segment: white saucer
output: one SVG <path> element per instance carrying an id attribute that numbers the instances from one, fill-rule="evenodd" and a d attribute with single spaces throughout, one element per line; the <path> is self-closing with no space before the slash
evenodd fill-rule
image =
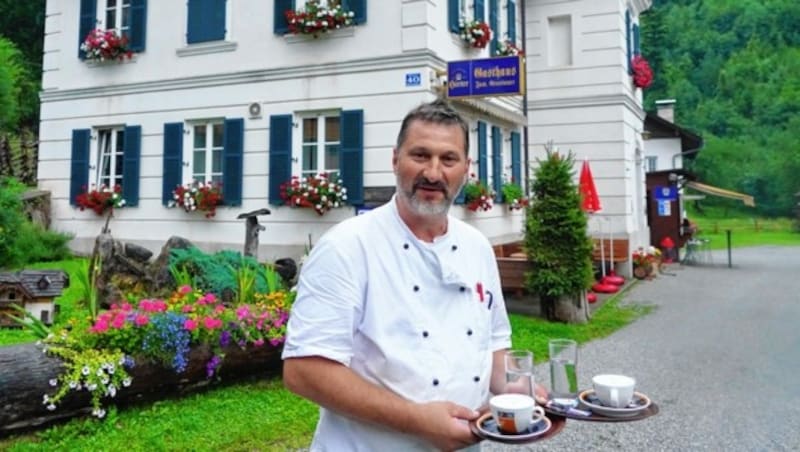
<path id="1" fill-rule="evenodd" d="M 615 408 L 602 405 L 596 397 L 594 389 L 589 389 L 580 393 L 578 396 L 579 403 L 584 407 L 599 415 L 610 417 L 631 417 L 642 413 L 650 407 L 651 401 L 647 396 L 639 392 L 634 392 L 633 400 L 627 407 L 621 408 Z"/>
<path id="2" fill-rule="evenodd" d="M 530 441 L 549 431 L 552 425 L 551 421 L 546 416 L 542 417 L 539 421 L 531 424 L 525 432 L 518 434 L 507 434 L 500 431 L 491 413 L 486 413 L 479 418 L 475 423 L 478 431 L 484 438 L 496 440 L 503 442 L 525 442 Z"/>

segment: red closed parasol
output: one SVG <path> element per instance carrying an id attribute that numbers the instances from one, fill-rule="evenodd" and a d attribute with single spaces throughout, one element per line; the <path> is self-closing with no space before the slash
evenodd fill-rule
<path id="1" fill-rule="evenodd" d="M 581 196 L 581 208 L 586 212 L 591 214 L 601 210 L 600 200 L 598 194 L 589 165 L 588 160 L 584 160 L 579 180 L 579 189 Z"/>

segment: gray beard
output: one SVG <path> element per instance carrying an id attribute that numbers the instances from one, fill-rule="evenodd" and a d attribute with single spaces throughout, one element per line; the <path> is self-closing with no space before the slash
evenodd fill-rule
<path id="1" fill-rule="evenodd" d="M 453 199 L 446 193 L 443 202 L 437 203 L 427 202 L 420 199 L 413 191 L 407 192 L 401 189 L 400 183 L 398 179 L 396 189 L 397 193 L 408 201 L 408 204 L 414 212 L 418 215 L 426 217 L 446 216 L 453 203 Z M 460 192 L 466 182 L 466 177 L 461 185 L 456 193 Z"/>

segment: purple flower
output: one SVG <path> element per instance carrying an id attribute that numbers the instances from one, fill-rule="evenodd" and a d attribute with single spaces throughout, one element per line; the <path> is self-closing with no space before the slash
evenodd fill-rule
<path id="1" fill-rule="evenodd" d="M 225 330 L 224 329 L 221 334 L 219 341 L 221 347 L 227 347 L 230 342 L 231 337 L 231 333 L 229 331 Z"/>
<path id="2" fill-rule="evenodd" d="M 206 364 L 207 378 L 211 378 L 221 363 L 221 359 L 218 355 L 214 355 Z"/>

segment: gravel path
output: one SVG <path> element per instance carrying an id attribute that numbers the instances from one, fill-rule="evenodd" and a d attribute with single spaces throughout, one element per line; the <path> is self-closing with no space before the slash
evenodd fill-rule
<path id="1" fill-rule="evenodd" d="M 550 440 L 525 446 L 511 446 L 484 441 L 481 449 L 486 452 L 526 450 L 547 451 L 581 450 L 610 451 L 800 451 L 800 247 L 766 247 L 733 249 L 733 268 L 727 267 L 727 252 L 712 252 L 714 264 L 698 266 L 671 265 L 672 275 L 662 275 L 654 280 L 640 282 L 625 295 L 624 302 L 656 305 L 655 310 L 609 337 L 586 344 L 579 349 L 578 375 L 580 388 L 591 388 L 591 376 L 603 372 L 628 374 L 637 378 L 637 388 L 660 405 L 661 413 L 646 420 L 624 423 L 600 423 L 569 420 L 563 432 Z M 546 364 L 537 367 L 537 381 L 546 383 L 547 369 Z"/>

